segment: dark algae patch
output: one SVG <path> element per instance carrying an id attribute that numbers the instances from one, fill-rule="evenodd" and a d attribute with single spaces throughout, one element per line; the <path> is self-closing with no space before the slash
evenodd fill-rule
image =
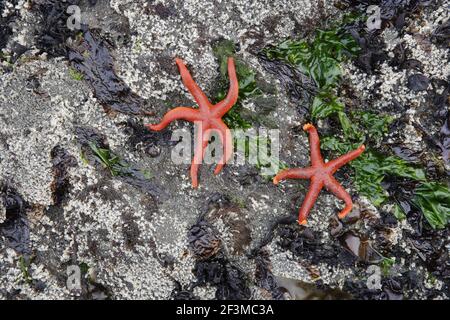
<path id="1" fill-rule="evenodd" d="M 54 205 L 60 205 L 69 191 L 70 187 L 70 178 L 68 172 L 68 168 L 76 166 L 76 159 L 71 155 L 63 148 L 59 146 L 55 146 L 51 151 L 51 155 L 53 167 L 53 182 L 51 186 L 53 198 Z"/>
<path id="2" fill-rule="evenodd" d="M 142 121 L 138 121 L 135 119 L 128 119 L 127 121 L 120 124 L 124 127 L 124 131 L 129 137 L 127 143 L 129 147 L 132 152 L 141 152 L 153 158 L 157 158 L 161 155 L 163 147 L 172 147 L 176 145 L 179 141 L 172 141 L 172 131 L 168 129 L 161 131 L 152 131 L 143 125 Z"/>
<path id="3" fill-rule="evenodd" d="M 31 249 L 29 225 L 26 213 L 27 204 L 19 194 L 13 189 L 5 185 L 0 187 L 0 210 L 4 210 L 5 216 L 5 220 L 0 225 L 0 234 L 6 246 L 13 249 L 20 254 L 27 256 L 31 254 Z"/>
<path id="4" fill-rule="evenodd" d="M 37 43 L 37 47 L 44 52 L 47 52 L 51 57 L 62 56 L 66 56 L 67 49 L 66 45 L 66 41 L 77 33 L 67 27 L 67 22 L 70 16 L 67 12 L 67 7 L 71 5 L 78 5 L 82 2 L 79 0 L 70 0 L 65 2 L 57 0 L 36 0 L 32 7 L 35 12 L 37 12 L 41 19 L 41 23 Z"/>
<path id="5" fill-rule="evenodd" d="M 197 280 L 191 284 L 191 290 L 197 286 L 204 286 L 208 284 L 216 288 L 215 298 L 219 300 L 235 300 L 250 299 L 251 293 L 248 285 L 249 280 L 243 270 L 231 262 L 224 249 L 218 232 L 204 217 L 200 217 L 196 224 L 191 227 L 188 233 L 188 239 L 189 247 L 197 260 L 193 271 Z"/>
<path id="6" fill-rule="evenodd" d="M 5 10 L 5 4 L 4 2 L 0 2 L 0 50 L 5 48 L 11 35 L 12 35 L 12 29 L 10 25 L 11 21 L 14 19 L 14 15 L 7 16 L 3 16 L 3 14 Z M 13 1 L 12 0 L 13 4 L 17 4 L 17 1 Z"/>
<path id="7" fill-rule="evenodd" d="M 145 101 L 131 90 L 117 75 L 114 69 L 114 62 L 111 53 L 112 48 L 111 44 L 101 38 L 98 32 L 92 31 L 85 31 L 79 34 L 68 50 L 68 56 L 71 66 L 82 75 L 84 79 L 92 88 L 96 97 L 103 106 L 106 112 L 116 112 L 134 115 L 151 114 L 143 109 Z"/>
<path id="8" fill-rule="evenodd" d="M 303 115 L 308 113 L 308 108 L 303 106 L 302 101 L 311 101 L 317 93 L 317 88 L 315 82 L 309 77 L 295 67 L 284 61 L 280 60 L 273 60 L 267 57 L 264 53 L 259 53 L 259 59 L 261 64 L 269 73 L 277 77 L 285 91 L 287 92 L 291 99 L 299 103 L 299 114 Z"/>
<path id="9" fill-rule="evenodd" d="M 433 182 L 428 182 L 419 185 L 415 190 L 413 202 L 421 211 L 425 216 L 429 224 L 436 229 L 442 229 L 446 227 L 450 218 L 450 193 L 449 189 L 446 185 Z"/>

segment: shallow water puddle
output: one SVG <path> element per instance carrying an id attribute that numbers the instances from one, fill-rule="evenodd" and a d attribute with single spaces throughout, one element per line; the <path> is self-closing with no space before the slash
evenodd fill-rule
<path id="1" fill-rule="evenodd" d="M 276 280 L 280 288 L 288 293 L 292 299 L 297 300 L 342 300 L 351 299 L 351 296 L 347 293 L 338 289 L 333 289 L 329 288 L 323 289 L 319 289 L 313 284 L 293 279 L 282 277 L 276 276 Z"/>

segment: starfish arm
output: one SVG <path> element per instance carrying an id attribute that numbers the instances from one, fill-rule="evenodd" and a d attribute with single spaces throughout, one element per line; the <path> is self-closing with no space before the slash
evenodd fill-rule
<path id="1" fill-rule="evenodd" d="M 216 116 L 221 117 L 227 113 L 236 103 L 238 99 L 239 89 L 239 84 L 236 72 L 234 60 L 231 56 L 228 60 L 228 73 L 230 81 L 230 85 L 228 93 L 225 99 L 215 105 L 214 110 Z"/>
<path id="2" fill-rule="evenodd" d="M 149 124 L 145 126 L 150 129 L 156 131 L 162 130 L 168 126 L 171 122 L 177 120 L 185 120 L 193 122 L 201 119 L 197 110 L 185 107 L 179 107 L 177 108 L 173 109 L 166 113 L 160 123 L 155 125 L 151 125 Z"/>
<path id="3" fill-rule="evenodd" d="M 328 168 L 329 172 L 333 174 L 335 172 L 341 167 L 347 163 L 353 160 L 359 156 L 365 149 L 365 145 L 361 145 L 358 149 L 352 151 L 340 157 L 330 161 L 326 164 L 327 169 Z"/>
<path id="4" fill-rule="evenodd" d="M 352 210 L 353 204 L 351 197 L 348 193 L 339 183 L 334 177 L 330 176 L 325 182 L 325 185 L 328 191 L 329 191 L 345 202 L 345 207 L 338 215 L 338 216 L 341 220 L 343 218 Z"/>
<path id="5" fill-rule="evenodd" d="M 223 167 L 233 155 L 233 137 L 230 130 L 225 124 L 222 120 L 218 120 L 214 122 L 214 128 L 219 132 L 220 138 L 222 142 L 223 148 L 223 154 L 222 158 L 215 168 L 214 174 L 216 174 L 216 175 L 220 173 Z"/>
<path id="6" fill-rule="evenodd" d="M 309 134 L 310 151 L 311 157 L 311 162 L 312 166 L 317 166 L 323 164 L 323 161 L 320 150 L 320 142 L 317 130 L 316 129 L 312 124 L 309 123 L 304 125 L 303 130 L 308 132 Z"/>
<path id="7" fill-rule="evenodd" d="M 208 140 L 209 134 L 208 130 L 206 130 L 201 133 L 199 133 L 198 138 L 198 142 L 197 140 L 194 153 L 194 157 L 191 163 L 190 173 L 192 182 L 193 189 L 198 187 L 198 171 L 200 164 L 201 164 L 209 141 Z"/>
<path id="8" fill-rule="evenodd" d="M 273 182 L 276 186 L 280 181 L 288 179 L 310 179 L 313 173 L 311 169 L 309 168 L 297 168 L 293 169 L 286 169 L 279 172 L 273 179 Z"/>
<path id="9" fill-rule="evenodd" d="M 182 80 L 185 86 L 193 96 L 198 105 L 200 110 L 206 110 L 210 103 L 207 97 L 193 79 L 189 71 L 184 63 L 181 59 L 177 58 L 176 63 L 179 69 Z"/>
<path id="10" fill-rule="evenodd" d="M 308 192 L 307 193 L 301 207 L 299 211 L 299 216 L 298 220 L 299 224 L 304 225 L 306 225 L 306 221 L 310 211 L 314 205 L 317 198 L 323 186 L 323 182 L 319 180 L 311 179 L 311 181 Z"/>

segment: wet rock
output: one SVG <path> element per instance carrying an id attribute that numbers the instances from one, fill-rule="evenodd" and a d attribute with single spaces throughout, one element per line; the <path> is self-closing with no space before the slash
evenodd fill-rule
<path id="1" fill-rule="evenodd" d="M 429 79 L 425 76 L 422 74 L 414 74 L 408 77 L 408 83 L 407 85 L 410 90 L 415 91 L 423 91 L 427 89 L 430 83 Z"/>
<path id="2" fill-rule="evenodd" d="M 322 288 L 319 288 L 314 284 L 287 278 L 283 277 L 276 277 L 277 282 L 280 287 L 280 289 L 286 291 L 292 299 L 297 300 L 346 300 L 351 299 L 351 295 L 345 292 L 338 289 L 334 289 L 326 287 Z"/>
<path id="3" fill-rule="evenodd" d="M 402 63 L 401 67 L 404 69 L 410 69 L 420 71 L 422 71 L 423 67 L 421 62 L 415 59 L 409 59 Z"/>
<path id="4" fill-rule="evenodd" d="M 84 75 L 84 79 L 92 88 L 96 97 L 100 102 L 104 108 L 106 112 L 112 111 L 121 113 L 137 115 L 147 113 L 141 108 L 145 103 L 143 99 L 133 92 L 117 75 L 114 69 L 114 62 L 110 52 L 112 49 L 111 45 L 101 38 L 99 34 L 93 31 L 85 31 L 81 37 L 71 45 L 68 53 L 68 57 L 71 64 L 76 70 Z"/>
<path id="5" fill-rule="evenodd" d="M 409 272 L 409 276 L 406 274 L 399 277 L 393 277 L 383 278 L 381 281 L 381 289 L 368 289 L 365 281 L 358 282 L 358 281 L 347 280 L 344 285 L 343 290 L 352 294 L 356 299 L 363 300 L 403 300 L 405 290 L 408 286 L 412 288 L 414 280 L 418 278 L 414 272 Z"/>
<path id="6" fill-rule="evenodd" d="M 20 254 L 25 255 L 30 255 L 31 251 L 30 234 L 29 225 L 25 210 L 27 205 L 20 195 L 13 189 L 7 186 L 0 186 L 0 207 L 4 214 L 4 220 L 0 224 L 0 241 L 3 237 L 6 246 L 11 248 Z"/>
<path id="7" fill-rule="evenodd" d="M 434 30 L 432 34 L 432 40 L 439 44 L 441 44 L 445 46 L 450 46 L 450 21 L 448 18 L 447 20 Z"/>
<path id="8" fill-rule="evenodd" d="M 88 290 L 86 299 L 93 300 L 109 300 L 111 299 L 111 295 L 110 291 L 105 285 L 98 283 L 94 282 L 90 282 L 87 286 Z"/>
<path id="9" fill-rule="evenodd" d="M 330 221 L 329 225 L 330 235 L 334 237 L 339 237 L 337 236 L 341 235 L 344 230 L 344 228 L 342 222 L 336 217 L 334 216 L 330 218 L 329 223 Z"/>
<path id="10" fill-rule="evenodd" d="M 188 237 L 188 243 L 195 256 L 198 260 L 195 266 L 194 273 L 197 279 L 193 286 L 199 286 L 207 284 L 214 285 L 217 289 L 215 294 L 217 299 L 221 300 L 250 299 L 250 290 L 248 286 L 248 280 L 244 272 L 239 268 L 231 263 L 221 245 L 221 240 L 218 231 L 202 216 L 198 222 L 189 230 Z M 213 206 L 227 206 L 230 202 L 227 198 L 219 194 L 213 194 L 208 200 L 205 210 L 209 210 Z"/>
<path id="11" fill-rule="evenodd" d="M 70 187 L 70 179 L 68 172 L 68 168 L 76 166 L 76 159 L 60 146 L 55 146 L 51 152 L 53 176 L 53 181 L 51 187 L 54 205 L 60 205 L 69 191 Z"/>
<path id="12" fill-rule="evenodd" d="M 370 241 L 367 238 L 352 231 L 348 231 L 341 236 L 339 240 L 342 246 L 351 253 L 359 260 L 366 263 L 377 263 L 382 260 L 382 256 L 372 248 Z"/>
<path id="13" fill-rule="evenodd" d="M 109 146 L 106 137 L 97 130 L 92 128 L 79 126 L 75 129 L 78 142 L 81 144 L 82 150 L 88 158 L 95 161 L 100 167 L 100 164 L 103 168 L 105 165 L 109 166 L 110 175 L 123 181 L 141 190 L 145 193 L 150 195 L 155 201 L 162 201 L 168 197 L 168 193 L 149 178 L 145 171 L 135 168 L 121 160 L 119 156 L 115 155 L 109 150 Z M 108 163 L 104 163 L 106 159 L 100 159 L 95 153 L 92 147 L 92 145 L 108 153 L 111 159 L 107 159 Z M 111 161 L 112 158 L 115 161 Z"/>
<path id="14" fill-rule="evenodd" d="M 76 30 L 72 30 L 67 27 L 67 22 L 70 16 L 67 12 L 67 7 L 71 5 L 80 5 L 81 0 L 71 0 L 67 1 L 51 0 L 35 0 L 32 8 L 41 18 L 40 33 L 37 38 L 37 47 L 41 50 L 48 53 L 51 56 L 66 56 L 66 40 L 76 35 Z"/>
<path id="15" fill-rule="evenodd" d="M 298 102 L 311 101 L 317 92 L 317 88 L 313 80 L 298 70 L 298 68 L 293 67 L 282 61 L 268 59 L 264 54 L 259 54 L 259 59 L 263 67 L 270 73 L 277 77 L 288 94 L 294 101 Z M 309 110 L 305 106 L 298 110 L 301 115 L 307 114 Z"/>
<path id="16" fill-rule="evenodd" d="M 276 278 L 273 274 L 271 270 L 271 264 L 269 255 L 267 251 L 262 249 L 258 254 L 255 259 L 256 268 L 255 271 L 255 277 L 257 286 L 261 288 L 267 292 L 267 298 L 270 299 L 280 300 L 284 300 L 284 296 L 282 290 L 281 290 Z"/>
<path id="17" fill-rule="evenodd" d="M 175 287 L 172 292 L 171 294 L 171 298 L 174 300 L 199 300 L 201 299 L 193 294 L 192 289 L 183 289 L 181 284 L 179 282 L 175 282 Z"/>
<path id="18" fill-rule="evenodd" d="M 77 138 L 77 140 L 81 145 L 82 147 L 86 148 L 88 147 L 90 142 L 95 143 L 98 147 L 103 148 L 108 148 L 106 137 L 103 135 L 96 129 L 90 127 L 80 126 L 76 126 L 75 129 L 75 134 Z"/>
<path id="19" fill-rule="evenodd" d="M 125 132 L 129 135 L 128 141 L 127 141 L 132 151 L 140 151 L 148 155 L 153 158 L 160 156 L 162 147 L 167 148 L 175 146 L 179 141 L 172 141 L 172 131 L 168 130 L 165 130 L 161 132 L 152 131 L 145 127 L 142 123 L 138 121 L 130 118 L 127 122 L 122 124 L 124 127 Z"/>
<path id="20" fill-rule="evenodd" d="M 435 276 L 439 278 L 449 280 L 450 278 L 450 272 L 449 247 L 450 249 L 449 233 L 448 229 L 440 230 L 429 230 L 423 229 L 420 237 L 416 234 L 411 235 L 408 241 L 411 247 L 422 261 L 423 265 Z"/>
<path id="21" fill-rule="evenodd" d="M 247 186 L 254 185 L 261 182 L 262 180 L 261 176 L 258 169 L 251 165 L 243 165 L 245 166 L 241 166 L 238 168 L 239 172 L 238 178 L 237 178 L 239 182 L 242 186 Z"/>
<path id="22" fill-rule="evenodd" d="M 275 234 L 278 238 L 278 243 L 282 249 L 291 251 L 293 254 L 306 260 L 311 264 L 326 263 L 330 265 L 337 265 L 341 264 L 346 265 L 353 265 L 355 260 L 350 254 L 346 254 L 346 252 L 338 243 L 321 243 L 320 238 L 316 233 L 310 229 L 298 226 L 295 222 L 293 225 L 281 225 L 276 229 Z"/>
<path id="23" fill-rule="evenodd" d="M 246 219 L 244 214 L 240 208 L 229 203 L 228 205 L 211 210 L 205 217 L 209 222 L 214 223 L 219 220 L 224 224 L 228 231 L 227 238 L 229 238 L 229 242 L 227 244 L 231 252 L 229 253 L 236 255 L 241 255 L 250 244 L 252 240 L 250 227 L 248 227 L 250 222 Z"/>

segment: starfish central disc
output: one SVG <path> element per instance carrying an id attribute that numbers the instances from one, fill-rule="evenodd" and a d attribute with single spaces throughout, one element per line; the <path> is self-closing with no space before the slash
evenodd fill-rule
<path id="1" fill-rule="evenodd" d="M 338 217 L 342 219 L 351 211 L 353 205 L 351 197 L 347 192 L 332 175 L 342 166 L 358 157 L 366 148 L 363 144 L 357 149 L 350 152 L 338 158 L 326 163 L 323 160 L 320 150 L 320 140 L 316 128 L 311 124 L 307 124 L 302 128 L 309 133 L 310 150 L 311 160 L 311 166 L 306 168 L 298 168 L 283 170 L 276 175 L 273 180 L 273 184 L 278 184 L 280 180 L 291 179 L 310 179 L 310 184 L 309 189 L 307 194 L 299 211 L 299 216 L 298 221 L 300 225 L 305 225 L 308 216 L 323 186 L 329 191 L 345 202 L 345 208 L 339 213 Z"/>
<path id="2" fill-rule="evenodd" d="M 183 120 L 196 123 L 198 130 L 195 147 L 194 156 L 192 160 L 190 172 L 193 187 L 198 188 L 198 170 L 203 158 L 212 131 L 216 131 L 223 145 L 223 154 L 214 172 L 216 174 L 220 173 L 223 167 L 233 154 L 233 142 L 231 133 L 229 129 L 223 121 L 222 118 L 233 106 L 237 102 L 239 91 L 239 86 L 233 58 L 228 58 L 228 73 L 230 81 L 230 87 L 227 95 L 225 99 L 214 105 L 210 102 L 205 94 L 196 83 L 182 60 L 177 58 L 176 63 L 179 69 L 182 80 L 185 86 L 192 95 L 198 105 L 198 109 L 187 107 L 178 107 L 173 109 L 166 113 L 160 123 L 155 125 L 146 125 L 150 129 L 156 131 L 162 130 L 175 120 Z"/>

